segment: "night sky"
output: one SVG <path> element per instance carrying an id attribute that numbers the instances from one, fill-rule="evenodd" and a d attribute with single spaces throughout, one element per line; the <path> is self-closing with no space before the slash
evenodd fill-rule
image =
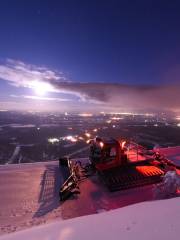
<path id="1" fill-rule="evenodd" d="M 131 111 L 135 112 L 165 110 L 180 111 L 180 9 L 180 1 L 143 0 L 139 1 L 98 0 L 94 1 L 63 0 L 0 0 L 0 7 L 0 109 L 51 111 Z"/>

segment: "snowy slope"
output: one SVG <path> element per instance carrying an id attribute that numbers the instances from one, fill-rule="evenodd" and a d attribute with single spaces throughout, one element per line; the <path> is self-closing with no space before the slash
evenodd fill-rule
<path id="1" fill-rule="evenodd" d="M 129 240 L 157 240 L 155 239 L 162 240 L 176 240 L 180 239 L 180 198 L 176 198 L 172 199 L 150 202 L 136 204 L 119 209 L 97 214 L 77 218 L 48 224 L 22 231 L 0 237 L 0 240 L 43 240 L 47 239 L 56 240 L 89 240 L 93 239 L 114 240 L 118 239 Z"/>
<path id="2" fill-rule="evenodd" d="M 180 166 L 180 146 L 175 147 L 161 148 L 158 150 L 169 159 L 174 162 L 177 166 Z"/>
<path id="3" fill-rule="evenodd" d="M 68 219 L 110 210 L 141 202 L 154 200 L 153 191 L 154 186 L 147 186 L 111 193 L 99 182 L 97 177 L 90 178 L 80 184 L 81 193 L 80 195 L 62 203 L 59 202 L 59 195 L 58 193 L 62 177 L 59 171 L 58 162 L 45 162 L 47 163 L 17 164 L 0 166 L 0 235 L 16 231 L 46 223 L 56 220 L 61 221 Z"/>
<path id="4" fill-rule="evenodd" d="M 0 235 L 25 229 L 30 227 L 49 223 L 55 220 L 62 221 L 73 218 L 110 210 L 120 208 L 137 203 L 146 201 L 150 201 L 154 199 L 153 191 L 154 187 L 153 185 L 136 188 L 118 192 L 111 193 L 94 177 L 81 183 L 81 194 L 77 197 L 63 203 L 59 203 L 59 198 L 58 194 L 60 185 L 63 182 L 62 177 L 59 171 L 58 162 L 42 162 L 40 163 L 4 165 L 0 167 Z M 180 163 L 180 147 L 175 147 L 171 148 L 161 148 L 160 150 L 170 159 Z"/>
<path id="5" fill-rule="evenodd" d="M 61 211 L 59 207 L 59 200 L 58 193 L 60 181 L 59 170 L 57 162 L 51 162 L 45 163 L 20 164 L 16 164 L 4 165 L 0 166 L 0 235 L 6 233 L 29 227 L 33 225 L 41 224 L 45 222 L 48 222 L 57 217 L 61 217 Z"/>

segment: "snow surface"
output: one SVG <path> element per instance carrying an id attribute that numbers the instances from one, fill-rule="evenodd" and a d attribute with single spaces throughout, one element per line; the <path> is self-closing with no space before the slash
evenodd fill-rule
<path id="1" fill-rule="evenodd" d="M 100 222 L 99 236 L 106 227 L 103 227 L 103 222 L 112 212 L 112 217 L 109 221 L 108 225 L 112 225 L 116 233 L 118 231 L 123 232 L 124 239 L 132 230 L 141 235 L 140 231 L 146 227 L 141 222 L 148 221 L 151 229 L 152 233 L 156 230 L 152 230 L 152 226 L 156 229 L 158 227 L 163 228 L 163 224 L 167 222 L 163 218 L 170 218 L 170 230 L 175 231 L 176 221 L 180 223 L 179 214 L 176 218 L 178 210 L 180 213 L 180 198 L 175 199 L 151 202 L 144 202 L 154 200 L 154 195 L 153 190 L 155 186 L 151 185 L 123 191 L 111 193 L 94 177 L 81 183 L 81 193 L 77 198 L 73 198 L 63 203 L 59 203 L 59 197 L 58 195 L 59 187 L 63 180 L 58 167 L 58 162 L 41 162 L 39 163 L 4 165 L 0 167 L 0 235 L 17 231 L 43 224 L 40 228 L 43 232 L 50 231 L 55 232 L 46 237 L 40 235 L 41 230 L 31 228 L 33 234 L 42 237 L 37 239 L 80 239 L 76 235 L 80 234 L 81 227 L 87 231 L 88 236 L 96 237 L 91 235 L 91 227 L 96 232 Z M 180 147 L 166 148 L 160 150 L 170 159 L 180 163 Z M 146 217 L 139 218 L 139 214 L 146 214 L 148 218 L 144 219 Z M 7 239 L 14 235 L 8 234 L 7 237 L 2 235 L 3 239 Z M 90 230 L 84 225 L 84 221 L 88 222 Z M 86 217 L 80 218 L 78 217 L 88 215 L 91 214 L 96 214 L 96 215 Z M 53 225 L 43 225 L 59 220 Z M 140 212 L 138 213 L 134 210 L 140 207 Z M 22 235 L 27 231 L 16 233 Z M 121 208 L 115 211 L 108 211 L 117 208 Z M 168 210 L 167 216 L 162 214 Z M 33 235 L 28 239 L 36 239 Z M 116 238 L 112 236 L 115 239 L 120 239 L 119 234 Z M 145 203 L 133 205 L 132 204 L 143 202 Z M 149 208 L 152 203 L 152 212 Z M 65 219 L 77 218 L 72 220 L 65 220 Z M 120 213 L 118 218 L 116 211 Z M 110 232 L 105 234 L 109 237 Z M 133 215 L 131 217 L 131 206 Z M 130 217 L 129 222 L 126 215 Z M 153 224 L 155 220 L 160 221 Z M 138 234 L 136 239 L 140 240 Z M 175 215 L 175 222 L 172 220 Z M 163 211 L 161 205 L 165 207 Z M 31 236 L 31 231 L 27 230 Z M 180 239 L 177 234 L 176 239 Z M 85 235 L 83 239 L 88 239 Z M 161 211 L 157 211 L 158 207 Z M 155 216 L 159 213 L 159 217 Z M 120 224 L 118 230 L 118 222 Z M 135 222 L 139 224 L 132 224 Z M 146 213 L 146 207 L 148 208 Z M 144 239 L 148 239 L 146 236 Z"/>
<path id="2" fill-rule="evenodd" d="M 119 209 L 101 213 L 58 222 L 48 224 L 22 231 L 6 235 L 0 237 L 0 240 L 49 240 L 47 239 L 56 240 L 90 240 L 94 239 L 113 240 L 119 239 L 128 240 L 134 239 L 143 240 L 176 240 L 180 239 L 180 198 L 174 198 L 174 199 L 154 201 L 155 202 L 148 202 L 136 204 Z"/>
<path id="3" fill-rule="evenodd" d="M 59 200 L 58 193 L 60 181 L 59 176 L 59 170 L 57 162 L 51 162 L 47 163 L 18 164 L 0 165 L 0 235 L 2 234 L 11 232 L 26 228 L 31 226 L 49 222 L 53 219 L 60 218 L 61 216 L 61 209 L 57 207 L 59 207 Z"/>
<path id="4" fill-rule="evenodd" d="M 58 194 L 62 176 L 58 166 L 58 162 L 46 162 L 42 163 L 22 164 L 17 164 L 0 166 L 0 235 L 47 223 L 49 223 L 55 220 L 61 221 L 72 218 L 103 212 L 133 204 L 140 202 L 149 201 L 154 198 L 153 190 L 154 186 L 150 186 L 152 185 L 110 193 L 105 186 L 99 181 L 97 176 L 94 176 L 80 183 L 81 194 L 70 199 L 64 202 L 59 203 L 59 194 Z"/>
<path id="5" fill-rule="evenodd" d="M 35 226 L 51 222 L 55 220 L 62 221 L 73 218 L 98 213 L 124 207 L 129 205 L 154 199 L 154 185 L 150 185 L 116 192 L 109 192 L 108 190 L 99 180 L 97 176 L 93 176 L 80 183 L 81 194 L 73 197 L 67 201 L 59 203 L 59 189 L 60 185 L 63 181 L 63 177 L 58 166 L 58 162 L 40 162 L 42 163 L 22 164 L 12 164 L 0 166 L 0 235 L 22 230 Z"/>
<path id="6" fill-rule="evenodd" d="M 170 160 L 174 162 L 177 166 L 180 166 L 180 146 L 175 146 L 177 147 L 160 148 L 159 147 L 159 152 L 164 155 Z"/>

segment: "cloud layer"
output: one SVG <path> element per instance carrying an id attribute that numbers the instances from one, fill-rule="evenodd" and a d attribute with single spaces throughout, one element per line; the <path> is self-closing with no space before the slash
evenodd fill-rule
<path id="1" fill-rule="evenodd" d="M 28 64 L 26 64 L 21 61 L 14 60 L 10 59 L 8 59 L 5 63 L 0 65 L 0 79 L 1 79 L 8 81 L 11 85 L 13 85 L 17 87 L 29 87 L 29 88 L 33 87 L 33 83 L 37 81 L 42 82 L 48 82 L 49 80 L 60 81 L 64 81 L 65 77 L 63 76 L 62 72 L 56 72 L 44 67 L 38 67 L 34 65 Z"/>
<path id="2" fill-rule="evenodd" d="M 69 93 L 79 97 L 79 101 L 77 101 L 77 104 L 81 105 L 82 102 L 86 102 L 91 104 L 102 105 L 103 108 L 117 108 L 127 110 L 132 110 L 136 111 L 152 109 L 150 110 L 167 110 L 180 111 L 180 85 L 176 84 L 176 85 L 171 84 L 167 85 L 148 86 L 136 85 L 119 84 L 97 83 L 85 83 L 71 82 L 66 80 L 62 72 L 54 71 L 44 67 L 39 67 L 21 62 L 22 61 L 9 60 L 5 64 L 0 64 L 0 79 L 8 81 L 12 85 L 16 87 L 26 87 L 30 88 L 34 86 L 35 81 L 43 82 L 49 85 L 49 91 L 63 93 Z M 63 101 L 59 98 L 44 98 L 44 100 L 55 101 Z M 29 98 L 40 100 L 40 97 L 26 97 Z"/>
<path id="3" fill-rule="evenodd" d="M 62 91 L 67 91 L 72 93 L 81 95 L 82 99 L 89 100 L 89 99 L 94 100 L 108 105 L 106 106 L 118 107 L 122 109 L 127 109 L 144 110 L 148 109 L 157 110 L 180 110 L 180 85 L 172 85 L 150 86 L 136 86 L 121 84 L 84 83 L 59 83 L 55 82 L 55 87 Z"/>
<path id="4" fill-rule="evenodd" d="M 51 97 L 44 97 L 32 95 L 19 95 L 21 96 L 17 95 L 10 95 L 10 97 L 15 98 L 21 98 L 33 100 L 48 101 L 63 102 L 67 102 L 71 100 L 63 98 Z"/>

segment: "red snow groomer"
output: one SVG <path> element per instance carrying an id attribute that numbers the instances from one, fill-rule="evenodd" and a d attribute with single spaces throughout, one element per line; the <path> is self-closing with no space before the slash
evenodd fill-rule
<path id="1" fill-rule="evenodd" d="M 169 164 L 165 159 L 157 158 L 146 154 L 142 152 L 138 145 L 133 144 L 124 140 L 118 140 L 110 138 L 109 139 L 97 137 L 90 141 L 90 149 L 89 164 L 82 165 L 84 163 L 79 161 L 74 161 L 67 158 L 60 159 L 60 168 L 68 168 L 69 176 L 62 186 L 59 193 L 60 195 L 60 199 L 63 200 L 73 193 L 79 193 L 79 187 L 78 183 L 83 179 L 97 173 L 97 175 L 103 182 L 108 188 L 111 191 L 115 191 L 156 183 L 161 181 L 161 176 L 163 176 L 165 171 L 166 165 Z"/>
<path id="2" fill-rule="evenodd" d="M 114 191 L 140 186 L 157 182 L 161 181 L 161 177 L 164 173 L 163 170 L 156 166 L 152 164 L 152 159 L 143 158 L 139 159 L 137 157 L 137 146 L 134 146 L 133 151 L 131 148 L 131 154 L 128 149 L 130 146 L 130 144 L 124 140 L 108 139 L 95 138 L 90 144 L 90 161 L 97 171 L 105 184 L 109 189 L 110 191 Z"/>
<path id="3" fill-rule="evenodd" d="M 126 165 L 128 162 L 127 158 L 127 154 L 125 152 L 125 147 L 126 141 L 123 141 L 119 142 L 118 140 L 112 139 L 103 139 L 98 137 L 94 138 L 96 139 L 90 140 L 89 145 L 90 143 L 90 157 L 89 155 L 90 162 L 97 170 L 101 172 L 105 170 L 111 169 Z"/>

